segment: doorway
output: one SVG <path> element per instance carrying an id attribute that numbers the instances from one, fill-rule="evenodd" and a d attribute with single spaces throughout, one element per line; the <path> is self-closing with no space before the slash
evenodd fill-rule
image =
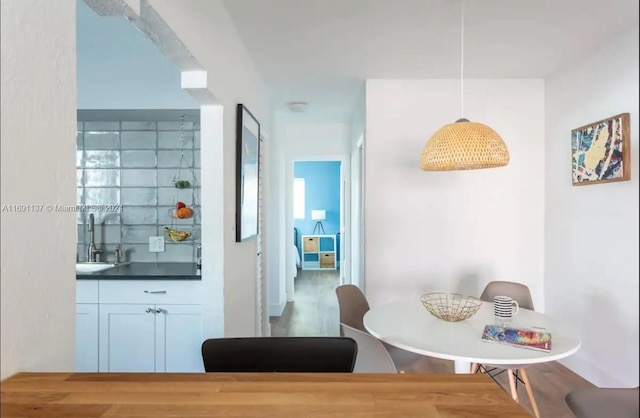
<path id="1" fill-rule="evenodd" d="M 338 307 L 335 288 L 345 282 L 345 242 L 346 200 L 346 173 L 344 161 L 340 159 L 315 159 L 313 160 L 293 160 L 291 194 L 292 209 L 290 221 L 292 228 L 288 250 L 291 254 L 290 261 L 293 272 L 287 284 L 288 301 L 283 314 L 272 321 L 272 334 L 285 336 L 332 336 L 339 335 L 339 322 Z"/>
<path id="2" fill-rule="evenodd" d="M 184 68 L 202 68 L 192 60 L 176 63 L 167 58 L 184 55 L 186 50 L 160 18 L 149 23 L 132 10 L 127 19 L 105 13 L 105 9 L 112 10 L 113 1 L 92 2 L 77 0 L 77 38 L 78 134 L 76 156 L 78 204 L 113 209 L 101 210 L 92 216 L 78 210 L 78 261 L 126 263 L 144 273 L 154 266 L 162 269 L 168 265 L 188 269 L 172 274 L 194 278 L 185 286 L 213 296 L 202 302 L 174 307 L 153 319 L 138 320 L 140 306 L 122 304 L 76 303 L 76 371 L 106 371 L 113 367 L 123 371 L 195 371 L 201 366 L 200 346 L 205 335 L 222 335 L 224 331 L 221 274 L 215 269 L 223 255 L 217 244 L 223 241 L 222 232 L 202 234 L 202 206 L 213 218 L 206 220 L 208 230 L 223 230 L 215 224 L 221 217 L 217 205 L 221 201 L 223 174 L 213 173 L 212 167 L 222 167 L 222 141 L 212 140 L 223 136 L 222 107 L 213 103 L 202 87 L 184 87 Z M 114 357 L 112 347 L 123 347 L 119 335 L 129 335 L 120 356 Z M 200 164 L 201 148 L 210 165 L 204 171 Z M 209 193 L 201 193 L 201 177 L 207 177 Z M 140 6 L 146 16 L 155 13 L 147 3 Z M 87 260 L 95 247 L 101 251 L 94 260 Z M 125 318 L 115 324 L 109 321 L 115 317 Z M 171 332 L 169 321 L 179 321 Z M 105 369 L 102 359 L 111 358 Z M 201 258 L 203 269 L 195 268 Z M 200 258 L 201 248 L 209 252 Z"/>

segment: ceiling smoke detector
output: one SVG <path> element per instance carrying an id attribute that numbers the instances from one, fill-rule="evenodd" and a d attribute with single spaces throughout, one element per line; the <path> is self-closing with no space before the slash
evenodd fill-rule
<path id="1" fill-rule="evenodd" d="M 305 112 L 308 106 L 308 103 L 304 102 L 296 101 L 298 102 L 289 102 L 287 105 L 289 109 L 290 110 L 294 112 L 299 113 Z"/>

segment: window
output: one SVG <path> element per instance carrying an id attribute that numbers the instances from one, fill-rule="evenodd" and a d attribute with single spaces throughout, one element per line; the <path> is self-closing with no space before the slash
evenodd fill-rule
<path id="1" fill-rule="evenodd" d="M 305 178 L 294 178 L 293 199 L 293 209 L 294 219 L 305 219 Z"/>

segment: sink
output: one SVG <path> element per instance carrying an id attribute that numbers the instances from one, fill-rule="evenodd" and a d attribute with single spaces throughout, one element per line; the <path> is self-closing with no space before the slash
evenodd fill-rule
<path id="1" fill-rule="evenodd" d="M 92 273 L 101 271 L 116 267 L 120 265 L 120 264 L 117 265 L 112 263 L 90 262 L 85 262 L 81 263 L 76 263 L 76 273 Z"/>

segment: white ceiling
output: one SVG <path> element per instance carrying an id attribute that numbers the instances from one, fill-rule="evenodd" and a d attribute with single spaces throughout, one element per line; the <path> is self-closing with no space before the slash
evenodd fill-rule
<path id="1" fill-rule="evenodd" d="M 306 114 L 290 116 L 306 120 L 341 122 L 348 121 L 366 79 L 456 78 L 460 76 L 461 1 L 454 0 L 223 0 L 236 27 L 265 81 L 272 90 L 272 101 L 276 109 L 284 109 L 287 101 L 308 101 L 310 106 Z M 638 22 L 638 0 L 465 0 L 465 78 L 540 78 L 594 48 Z"/>

